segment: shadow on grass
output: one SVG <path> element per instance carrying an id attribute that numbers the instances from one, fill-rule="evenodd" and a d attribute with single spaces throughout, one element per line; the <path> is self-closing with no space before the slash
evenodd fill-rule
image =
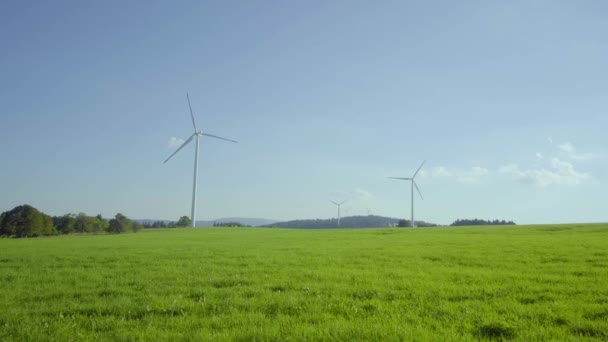
<path id="1" fill-rule="evenodd" d="M 513 339 L 516 334 L 515 328 L 511 326 L 504 322 L 494 322 L 482 325 L 478 330 L 478 334 L 483 338 L 500 340 L 505 339 Z"/>
<path id="2" fill-rule="evenodd" d="M 608 338 L 608 328 L 605 326 L 597 326 L 590 324 L 581 324 L 570 327 L 570 330 L 573 334 L 585 337 L 590 337 L 603 339 Z"/>

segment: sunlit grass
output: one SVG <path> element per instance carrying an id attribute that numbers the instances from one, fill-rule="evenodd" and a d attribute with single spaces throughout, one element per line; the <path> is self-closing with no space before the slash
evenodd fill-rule
<path id="1" fill-rule="evenodd" d="M 62 237 L 0 240 L 0 336 L 1 340 L 243 340 L 455 340 L 608 340 L 608 225 L 584 225 L 411 229 L 310 230 L 216 228 L 151 231 L 141 234 Z"/>

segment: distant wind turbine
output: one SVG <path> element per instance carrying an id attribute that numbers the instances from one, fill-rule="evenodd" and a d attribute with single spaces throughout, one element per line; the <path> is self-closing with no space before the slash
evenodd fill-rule
<path id="1" fill-rule="evenodd" d="M 235 143 L 237 143 L 237 141 L 202 132 L 197 129 L 194 116 L 192 110 L 188 92 L 187 94 L 187 98 L 192 121 L 194 129 L 194 133 L 172 154 L 162 163 L 164 164 L 168 161 L 184 147 L 189 143 L 196 137 L 196 144 L 194 162 L 194 178 L 193 183 L 192 202 L 191 215 L 192 227 L 195 227 L 196 201 L 197 179 L 199 140 L 200 136 L 205 136 L 223 140 Z"/>
<path id="2" fill-rule="evenodd" d="M 388 178 L 402 180 L 407 180 L 411 181 L 411 225 L 412 227 L 416 227 L 416 225 L 414 219 L 414 187 L 415 187 L 421 198 L 422 199 L 423 199 L 422 195 L 414 179 L 424 164 L 425 162 L 424 160 L 423 162 L 411 178 L 391 177 Z"/>
<path id="3" fill-rule="evenodd" d="M 341 202 L 335 202 L 331 200 L 328 200 L 332 203 L 335 204 L 338 208 L 338 214 L 337 221 L 337 225 L 340 226 L 340 209 L 341 205 L 347 201 L 348 200 L 345 200 Z"/>

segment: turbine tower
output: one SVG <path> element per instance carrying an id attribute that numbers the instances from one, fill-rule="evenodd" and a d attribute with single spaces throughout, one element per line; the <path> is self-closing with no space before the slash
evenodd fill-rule
<path id="1" fill-rule="evenodd" d="M 205 136 L 223 140 L 235 143 L 237 143 L 237 141 L 202 132 L 197 129 L 194 116 L 192 110 L 188 92 L 187 94 L 187 98 L 192 121 L 194 132 L 177 150 L 166 159 L 163 163 L 164 165 L 168 161 L 184 147 L 188 144 L 196 137 L 196 144 L 194 160 L 194 178 L 193 183 L 192 202 L 191 215 L 192 227 L 195 227 L 196 201 L 197 180 L 197 176 L 199 143 L 199 139 L 201 136 Z"/>
<path id="2" fill-rule="evenodd" d="M 348 200 L 345 200 L 341 202 L 335 202 L 331 200 L 328 200 L 332 203 L 335 204 L 338 208 L 338 212 L 337 225 L 340 226 L 340 209 L 341 205 L 347 201 Z"/>
<path id="3" fill-rule="evenodd" d="M 409 180 L 411 183 L 411 225 L 412 227 L 416 227 L 416 225 L 414 219 L 414 187 L 415 187 L 421 198 L 422 199 L 423 199 L 422 195 L 414 179 L 424 164 L 425 162 L 424 160 L 423 162 L 411 178 L 392 177 L 388 177 L 392 179 L 405 180 Z"/>

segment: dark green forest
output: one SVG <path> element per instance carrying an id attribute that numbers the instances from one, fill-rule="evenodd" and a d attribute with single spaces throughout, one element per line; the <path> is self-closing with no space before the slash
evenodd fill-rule
<path id="1" fill-rule="evenodd" d="M 452 223 L 451 226 L 465 226 L 488 225 L 515 225 L 515 222 L 511 221 L 501 220 L 496 220 L 498 219 L 491 221 L 492 220 L 472 219 L 458 219 Z"/>
<path id="2" fill-rule="evenodd" d="M 145 220 L 139 221 L 143 226 L 145 228 L 171 228 L 186 227 L 190 227 L 192 223 L 191 219 L 187 216 L 182 216 L 178 221 L 156 220 Z"/>
<path id="3" fill-rule="evenodd" d="M 61 216 L 56 216 L 52 217 L 39 211 L 35 208 L 29 205 L 22 205 L 16 207 L 9 211 L 3 212 L 0 216 L 0 236 L 15 237 L 21 238 L 26 237 L 51 236 L 56 235 L 78 233 L 89 234 L 98 233 L 118 233 L 137 232 L 144 228 L 141 224 L 130 219 L 120 213 L 116 214 L 115 217 L 108 220 L 101 217 L 101 215 L 93 216 L 88 216 L 84 213 L 76 214 L 68 214 Z"/>
<path id="4" fill-rule="evenodd" d="M 409 227 L 411 221 L 375 215 L 368 215 L 366 216 L 352 216 L 342 217 L 339 226 L 337 219 L 318 219 L 296 220 L 281 222 L 263 226 L 264 227 L 299 228 L 304 229 L 348 228 L 364 228 Z M 422 221 L 415 221 L 419 227 L 433 227 L 438 225 L 430 223 Z"/>

